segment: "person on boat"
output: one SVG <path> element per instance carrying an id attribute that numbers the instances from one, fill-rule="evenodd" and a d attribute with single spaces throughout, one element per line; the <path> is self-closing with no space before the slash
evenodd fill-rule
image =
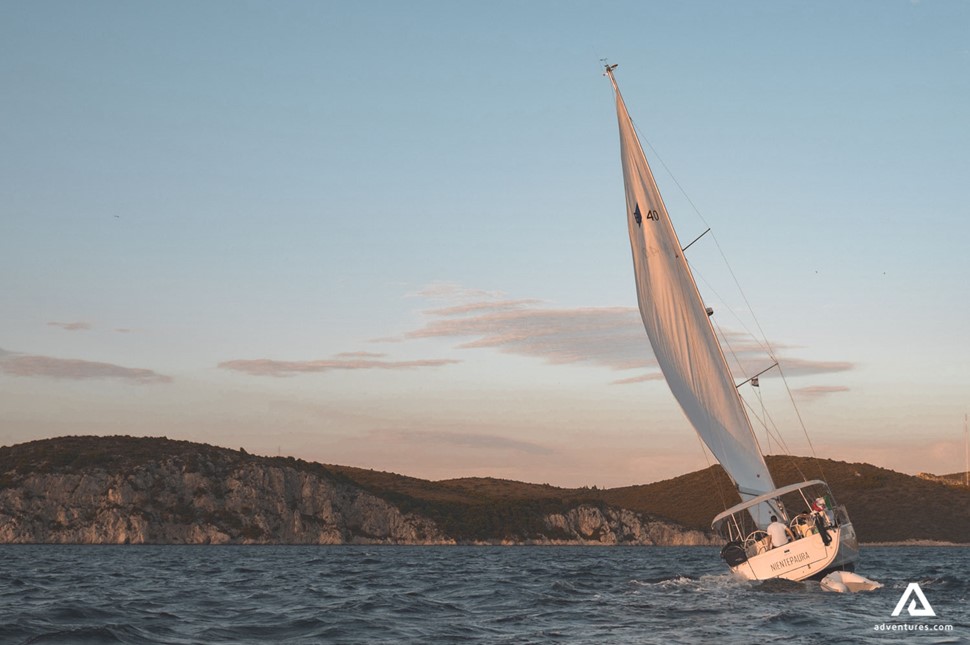
<path id="1" fill-rule="evenodd" d="M 813 515 L 815 519 L 815 525 L 826 548 L 831 542 L 831 537 L 827 529 L 829 527 L 834 526 L 834 518 L 828 509 L 824 498 L 818 496 L 811 505 Z"/>
<path id="2" fill-rule="evenodd" d="M 823 497 L 818 497 L 812 502 L 811 506 L 812 512 L 826 524 L 830 526 L 834 524 L 834 519 L 833 515 L 829 510 Z"/>
<path id="3" fill-rule="evenodd" d="M 772 548 L 776 548 L 784 545 L 789 542 L 789 534 L 788 529 L 785 524 L 779 521 L 776 515 L 771 515 L 771 523 L 767 526 L 766 531 L 771 539 Z"/>
<path id="4" fill-rule="evenodd" d="M 822 514 L 815 514 L 816 527 L 825 547 L 827 547 L 831 543 L 832 539 L 828 531 L 827 526 Z"/>

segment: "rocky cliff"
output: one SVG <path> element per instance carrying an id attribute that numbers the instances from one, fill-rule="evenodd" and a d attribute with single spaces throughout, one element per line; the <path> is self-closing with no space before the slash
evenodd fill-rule
<path id="1" fill-rule="evenodd" d="M 544 517 L 547 526 L 567 536 L 567 542 L 595 543 L 613 545 L 625 544 L 646 545 L 670 545 L 687 546 L 721 544 L 708 534 L 695 530 L 689 530 L 677 524 L 656 519 L 646 520 L 641 514 L 625 509 L 610 507 L 601 508 L 584 504 L 563 513 L 550 514 Z"/>
<path id="2" fill-rule="evenodd" d="M 193 456 L 165 455 L 118 470 L 93 466 L 49 472 L 5 473 L 6 484 L 0 491 L 0 541 L 11 543 L 190 543 L 195 544 L 254 543 L 336 544 L 352 542 L 389 543 L 445 543 L 450 541 L 426 518 L 402 513 L 389 503 L 349 483 L 291 466 L 261 462 L 238 453 L 208 449 Z"/>
<path id="3" fill-rule="evenodd" d="M 67 437 L 0 448 L 0 542 L 8 543 L 321 544 L 368 543 L 401 544 L 511 543 L 578 544 L 708 544 L 708 535 L 638 513 L 598 503 L 552 501 L 540 504 L 501 506 L 502 502 L 474 500 L 438 504 L 364 488 L 339 470 L 290 458 L 267 458 L 207 445 L 151 438 L 113 437 Z M 505 517 L 503 523 L 489 522 L 488 518 Z"/>

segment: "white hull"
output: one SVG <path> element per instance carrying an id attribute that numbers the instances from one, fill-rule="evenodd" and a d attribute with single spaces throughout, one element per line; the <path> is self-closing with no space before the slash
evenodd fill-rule
<path id="1" fill-rule="evenodd" d="M 763 580 L 773 578 L 781 578 L 796 581 L 822 577 L 827 572 L 838 569 L 851 569 L 858 557 L 858 542 L 851 522 L 846 522 L 835 528 L 829 528 L 828 533 L 831 538 L 830 544 L 826 547 L 820 534 L 814 533 L 788 543 L 780 547 L 769 549 L 748 557 L 746 561 L 730 568 L 732 572 L 748 580 Z"/>

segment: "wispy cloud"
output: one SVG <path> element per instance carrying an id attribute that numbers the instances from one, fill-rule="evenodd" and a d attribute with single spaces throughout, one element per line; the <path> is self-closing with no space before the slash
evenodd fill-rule
<path id="1" fill-rule="evenodd" d="M 555 453 L 552 449 L 537 443 L 519 440 L 492 434 L 482 433 L 460 433 L 440 431 L 380 430 L 375 430 L 371 434 L 382 441 L 392 440 L 404 443 L 415 443 L 432 445 L 438 447 L 446 445 L 479 449 L 502 451 L 512 451 L 535 455 L 549 455 Z"/>
<path id="2" fill-rule="evenodd" d="M 612 381 L 611 384 L 618 385 L 639 383 L 652 381 L 663 380 L 664 378 L 663 374 L 658 372 L 641 375 Z"/>
<path id="3" fill-rule="evenodd" d="M 466 287 L 454 282 L 441 281 L 432 283 L 409 295 L 429 300 L 447 300 L 452 302 L 474 300 L 492 300 L 504 297 L 504 293 L 500 291 L 491 291 Z"/>
<path id="4" fill-rule="evenodd" d="M 356 351 L 354 352 L 342 352 L 336 355 L 337 358 L 381 358 L 387 355 L 383 353 L 377 353 L 361 351 Z"/>
<path id="5" fill-rule="evenodd" d="M 792 393 L 797 396 L 804 399 L 813 400 L 821 398 L 834 393 L 847 392 L 851 389 L 845 386 L 811 386 L 807 387 L 793 389 Z"/>
<path id="6" fill-rule="evenodd" d="M 491 349 L 504 353 L 535 358 L 554 365 L 574 364 L 600 367 L 616 371 L 637 371 L 633 375 L 613 380 L 610 384 L 621 385 L 663 380 L 643 329 L 638 309 L 629 307 L 554 308 L 535 298 L 510 299 L 503 292 L 464 288 L 456 283 L 434 283 L 410 295 L 430 301 L 431 306 L 424 310 L 425 321 L 423 325 L 392 338 L 375 339 L 370 342 L 405 342 L 426 339 L 454 339 L 456 349 Z M 457 359 L 391 360 L 383 352 L 341 352 L 328 360 L 284 361 L 271 359 L 231 360 L 219 364 L 220 368 L 261 376 L 283 377 L 340 370 L 392 370 L 437 367 L 458 363 Z M 727 331 L 730 354 L 743 366 L 737 373 L 756 373 L 772 364 L 764 349 L 745 335 Z M 786 374 L 796 377 L 852 369 L 851 362 L 817 361 L 794 358 L 782 360 Z"/>
<path id="7" fill-rule="evenodd" d="M 599 308 L 559 309 L 519 305 L 498 310 L 488 308 L 489 307 L 468 308 L 470 315 L 456 316 L 450 312 L 443 316 L 433 309 L 424 313 L 432 317 L 423 327 L 403 334 L 406 339 L 445 337 L 470 339 L 457 346 L 461 348 L 492 348 L 502 352 L 539 358 L 553 364 L 582 363 L 594 364 L 618 370 L 649 367 L 655 365 L 642 331 L 638 329 L 639 315 L 635 309 L 621 307 Z"/>
<path id="8" fill-rule="evenodd" d="M 820 360 L 816 361 L 796 358 L 786 358 L 783 362 L 783 368 L 787 376 L 799 376 L 848 371 L 854 368 L 854 364 L 846 361 L 824 361 Z"/>
<path id="9" fill-rule="evenodd" d="M 241 360 L 226 361 L 219 364 L 220 368 L 242 372 L 256 376 L 288 377 L 299 374 L 327 372 L 337 370 L 368 370 L 372 369 L 393 370 L 403 370 L 419 368 L 438 367 L 462 362 L 454 359 L 432 359 L 397 361 L 377 360 L 373 358 L 334 358 L 332 359 L 305 361 L 283 361 L 267 359 Z"/>
<path id="10" fill-rule="evenodd" d="M 171 377 L 157 373 L 152 370 L 139 368 L 131 368 L 109 363 L 7 352 L 0 350 L 0 371 L 12 376 L 25 377 L 34 377 L 73 380 L 98 379 L 115 379 L 140 384 L 168 383 L 172 381 Z"/>
<path id="11" fill-rule="evenodd" d="M 772 348 L 787 377 L 806 376 L 811 376 L 819 374 L 830 374 L 834 372 L 845 372 L 854 368 L 856 364 L 845 361 L 819 361 L 779 355 L 778 352 L 789 347 L 785 345 L 773 344 Z M 735 342 L 731 345 L 730 363 L 739 364 L 734 374 L 740 378 L 742 374 L 749 375 L 756 374 L 772 366 L 772 361 L 766 350 L 756 343 L 752 342 L 739 344 Z M 771 378 L 778 375 L 778 371 L 770 370 L 765 372 L 763 378 Z"/>
<path id="12" fill-rule="evenodd" d="M 586 364 L 618 371 L 646 369 L 650 372 L 612 381 L 612 384 L 621 385 L 662 379 L 642 327 L 638 309 L 623 307 L 552 308 L 535 299 L 508 299 L 504 293 L 465 288 L 452 283 L 437 283 L 417 293 L 433 300 L 438 305 L 423 312 L 427 319 L 425 325 L 397 337 L 398 341 L 432 338 L 453 338 L 460 341 L 456 348 L 489 348 L 506 353 L 537 358 L 552 364 Z M 739 363 L 738 374 L 754 374 L 771 365 L 766 350 L 749 336 L 727 330 L 725 334 L 732 363 Z M 788 376 L 801 376 L 851 370 L 854 364 L 843 361 L 816 361 L 798 358 L 783 358 L 781 363 Z M 775 352 L 786 349 L 786 345 L 774 344 Z"/>
<path id="13" fill-rule="evenodd" d="M 90 323 L 81 321 L 71 322 L 61 322 L 53 321 L 47 323 L 48 326 L 57 327 L 66 331 L 83 331 L 92 329 L 92 325 Z"/>
<path id="14" fill-rule="evenodd" d="M 522 299 L 518 300 L 507 300 L 476 302 L 450 306 L 438 309 L 428 310 L 427 314 L 439 316 L 448 316 L 461 315 L 478 312 L 491 311 L 498 311 L 518 309 L 526 305 L 539 304 L 541 301 L 537 299 Z"/>

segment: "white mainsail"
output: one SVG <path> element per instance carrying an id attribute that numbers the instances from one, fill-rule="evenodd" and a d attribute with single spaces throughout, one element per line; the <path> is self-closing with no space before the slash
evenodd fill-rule
<path id="1" fill-rule="evenodd" d="M 612 65 L 606 69 L 615 91 L 628 219 L 639 306 L 643 322 L 657 361 L 671 390 L 692 425 L 735 483 L 744 502 L 775 489 L 745 410 L 678 239 L 612 73 Z M 766 526 L 772 509 L 762 506 L 751 508 L 753 519 L 761 526 Z"/>

